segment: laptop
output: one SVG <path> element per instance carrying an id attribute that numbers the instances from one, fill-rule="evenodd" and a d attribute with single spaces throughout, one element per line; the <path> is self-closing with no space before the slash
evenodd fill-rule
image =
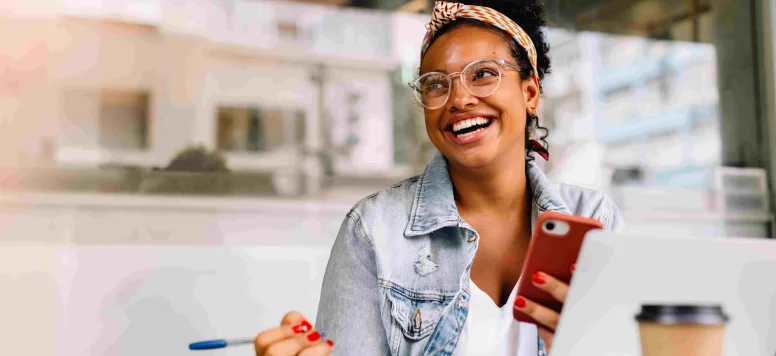
<path id="1" fill-rule="evenodd" d="M 694 238 L 683 236 L 648 236 L 602 231 L 595 231 L 588 234 L 581 250 L 576 269 L 553 345 L 552 356 L 565 355 L 612 356 L 641 355 L 638 324 L 634 318 L 639 312 L 641 304 L 694 304 L 719 304 L 731 319 L 727 325 L 724 356 L 776 356 L 776 240 L 748 238 L 714 237 Z"/>

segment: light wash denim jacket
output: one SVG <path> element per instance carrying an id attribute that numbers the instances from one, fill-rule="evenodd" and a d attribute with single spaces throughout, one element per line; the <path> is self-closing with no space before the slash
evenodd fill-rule
<path id="1" fill-rule="evenodd" d="M 363 199 L 347 214 L 334 244 L 326 270 L 317 316 L 317 329 L 328 333 L 328 337 L 335 341 L 334 353 L 338 355 L 452 355 L 466 320 L 470 295 L 470 270 L 479 240 L 478 233 L 459 216 L 453 196 L 453 187 L 448 171 L 446 159 L 438 153 L 420 176 L 414 177 Z M 539 213 L 546 211 L 569 213 L 597 219 L 609 230 L 621 224 L 618 210 L 609 198 L 597 192 L 567 185 L 552 185 L 534 162 L 527 162 L 528 183 L 533 193 L 532 225 Z M 540 355 L 543 347 L 540 339 Z"/>

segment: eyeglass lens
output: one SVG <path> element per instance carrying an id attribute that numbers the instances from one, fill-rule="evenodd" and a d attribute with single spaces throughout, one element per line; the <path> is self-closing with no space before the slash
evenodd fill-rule
<path id="1" fill-rule="evenodd" d="M 495 61 L 486 60 L 475 62 L 467 66 L 461 74 L 461 79 L 464 86 L 472 95 L 479 97 L 485 97 L 490 95 L 497 90 L 500 82 L 501 75 L 500 64 Z M 415 91 L 416 97 L 421 104 L 428 108 L 438 108 L 444 105 L 447 101 L 449 97 L 453 81 L 447 74 L 436 72 L 432 72 L 421 77 Z"/>

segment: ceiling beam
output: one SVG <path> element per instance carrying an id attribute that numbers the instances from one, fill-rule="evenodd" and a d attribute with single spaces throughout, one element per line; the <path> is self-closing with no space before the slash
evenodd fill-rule
<path id="1" fill-rule="evenodd" d="M 350 0 L 347 4 L 351 6 L 392 11 L 417 12 L 429 11 L 433 5 L 434 0 Z"/>
<path id="2" fill-rule="evenodd" d="M 429 10 L 428 7 L 429 3 L 428 0 L 411 0 L 402 5 L 398 9 L 397 7 L 397 11 L 415 13 L 427 11 Z"/>
<path id="3" fill-rule="evenodd" d="M 307 3 L 320 4 L 338 6 L 342 6 L 346 5 L 351 1 L 349 0 L 294 0 L 294 1 Z"/>

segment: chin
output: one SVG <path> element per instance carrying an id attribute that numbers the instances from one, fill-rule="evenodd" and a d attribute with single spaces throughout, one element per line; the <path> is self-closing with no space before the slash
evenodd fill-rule
<path id="1" fill-rule="evenodd" d="M 463 149 L 456 147 L 447 147 L 447 150 L 442 151 L 447 160 L 461 167 L 474 170 L 479 169 L 496 166 L 502 164 L 506 161 L 517 164 L 524 161 L 525 157 L 525 149 L 522 144 L 518 145 L 502 146 L 498 145 L 498 142 L 493 142 L 487 145 Z M 516 142 L 523 142 L 522 139 Z"/>
<path id="2" fill-rule="evenodd" d="M 453 150 L 445 155 L 448 161 L 453 161 L 457 165 L 472 169 L 483 168 L 488 166 L 494 163 L 499 155 L 497 154 L 496 150 L 485 147 L 479 147 L 477 148 L 473 148 L 463 151 L 457 150 Z"/>

